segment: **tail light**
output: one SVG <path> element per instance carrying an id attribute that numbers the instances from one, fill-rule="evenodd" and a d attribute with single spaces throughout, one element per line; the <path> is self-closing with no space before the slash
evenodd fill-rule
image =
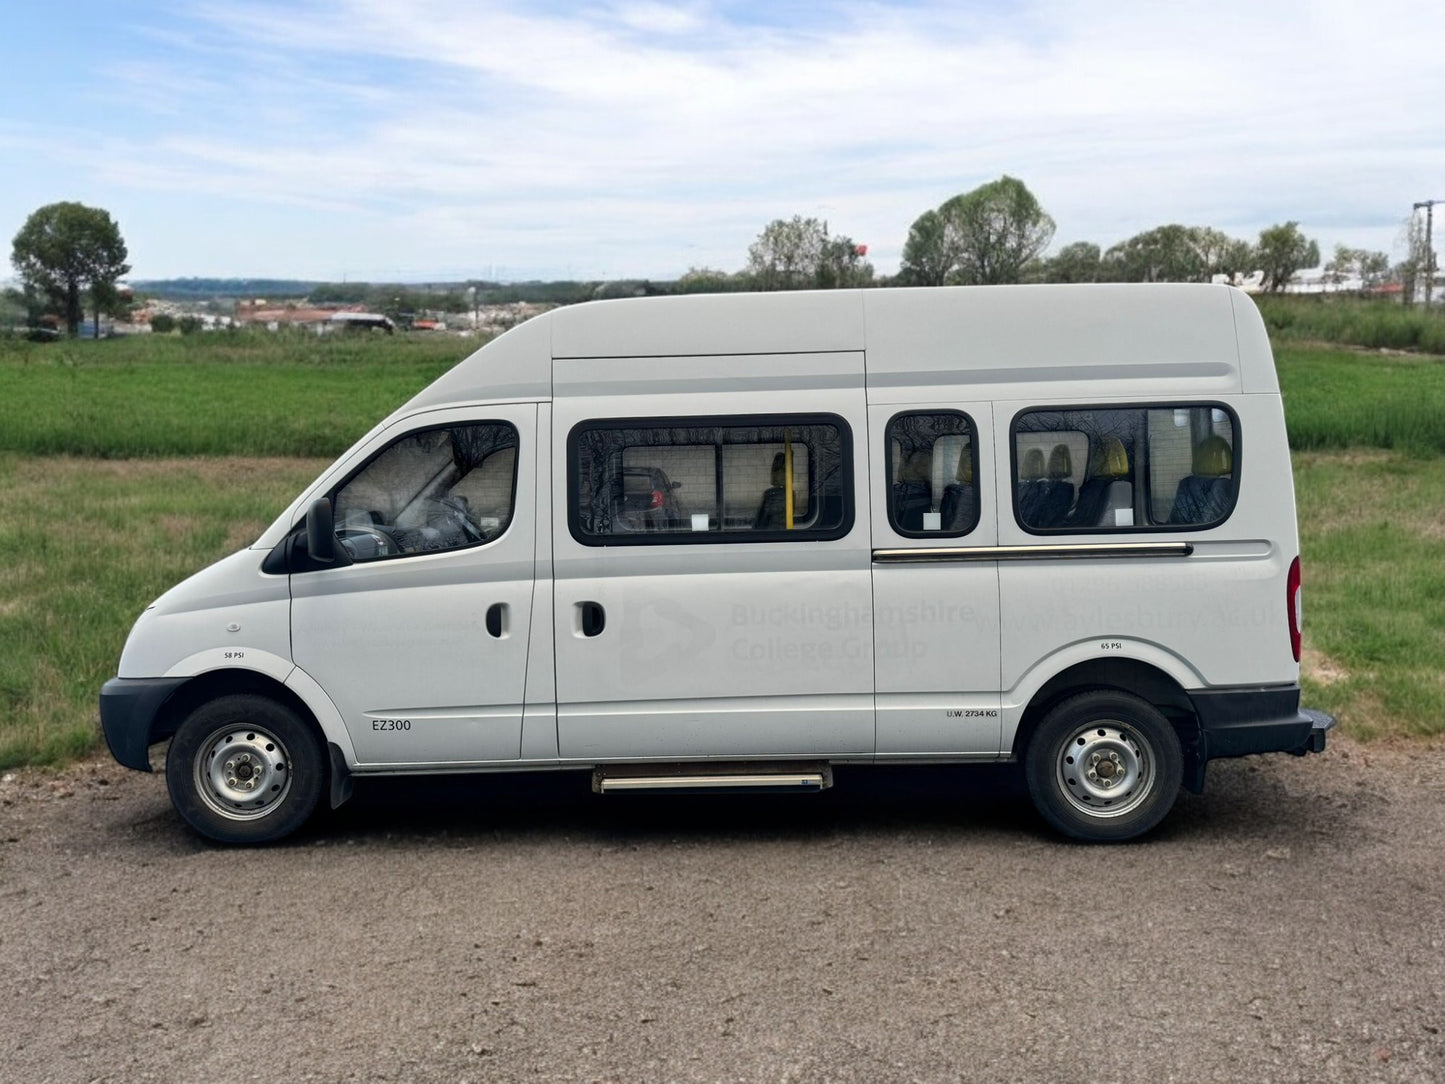
<path id="1" fill-rule="evenodd" d="M 1287 604 L 1290 636 L 1293 655 L 1297 663 L 1301 657 L 1302 619 L 1301 569 L 1300 558 L 1297 556 L 1293 561 L 1288 572 L 1287 587 Z"/>

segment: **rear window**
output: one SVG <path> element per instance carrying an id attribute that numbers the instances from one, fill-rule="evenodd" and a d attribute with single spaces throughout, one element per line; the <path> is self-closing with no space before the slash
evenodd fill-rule
<path id="1" fill-rule="evenodd" d="M 1223 522 L 1232 511 L 1237 497 L 1238 446 L 1236 418 L 1220 404 L 1168 404 L 1139 407 L 1033 410 L 1018 415 L 1013 426 L 1014 505 L 1019 524 L 1033 533 L 1111 532 L 1172 529 L 1202 529 Z"/>

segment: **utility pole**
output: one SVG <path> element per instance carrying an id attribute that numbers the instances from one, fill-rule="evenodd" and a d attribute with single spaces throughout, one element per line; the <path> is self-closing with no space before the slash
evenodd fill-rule
<path id="1" fill-rule="evenodd" d="M 1445 202 L 1432 199 L 1413 203 L 1413 209 L 1417 212 L 1423 207 L 1426 211 L 1425 256 L 1425 301 L 1427 312 L 1431 302 L 1433 283 L 1435 272 L 1435 260 L 1432 241 L 1433 207 L 1438 202 Z"/>

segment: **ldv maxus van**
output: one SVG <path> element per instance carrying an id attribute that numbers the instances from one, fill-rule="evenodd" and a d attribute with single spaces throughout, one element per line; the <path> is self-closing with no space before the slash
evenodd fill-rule
<path id="1" fill-rule="evenodd" d="M 1257 753 L 1322 751 L 1331 718 L 1299 709 L 1300 562 L 1285 421 L 1269 343 L 1252 301 L 1225 285 L 1104 285 L 913 289 L 673 297 L 587 303 L 542 314 L 480 348 L 360 439 L 252 544 L 168 591 L 140 616 L 101 698 L 102 729 L 119 763 L 149 771 L 149 747 L 169 738 L 165 776 L 176 810 L 200 834 L 231 843 L 275 840 L 303 824 L 321 799 L 339 805 L 358 776 L 562 769 L 591 771 L 594 789 L 808 790 L 831 786 L 835 766 L 1017 762 L 1041 815 L 1059 831 L 1082 840 L 1127 840 L 1158 825 L 1182 788 L 1201 790 L 1209 760 Z"/>

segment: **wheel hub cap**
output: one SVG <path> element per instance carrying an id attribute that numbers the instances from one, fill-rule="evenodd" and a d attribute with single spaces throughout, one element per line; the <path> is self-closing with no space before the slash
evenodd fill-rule
<path id="1" fill-rule="evenodd" d="M 1058 783 L 1071 804 L 1093 816 L 1108 817 L 1121 815 L 1137 806 L 1151 792 L 1153 777 L 1148 752 L 1134 733 L 1117 722 L 1095 723 L 1079 728 L 1062 747 L 1058 765 Z"/>
<path id="2" fill-rule="evenodd" d="M 259 728 L 247 727 L 232 727 L 216 731 L 201 745 L 195 761 L 195 773 L 198 792 L 213 810 L 231 819 L 250 819 L 264 815 L 288 794 L 290 786 L 289 758 L 285 749 L 275 736 Z"/>

